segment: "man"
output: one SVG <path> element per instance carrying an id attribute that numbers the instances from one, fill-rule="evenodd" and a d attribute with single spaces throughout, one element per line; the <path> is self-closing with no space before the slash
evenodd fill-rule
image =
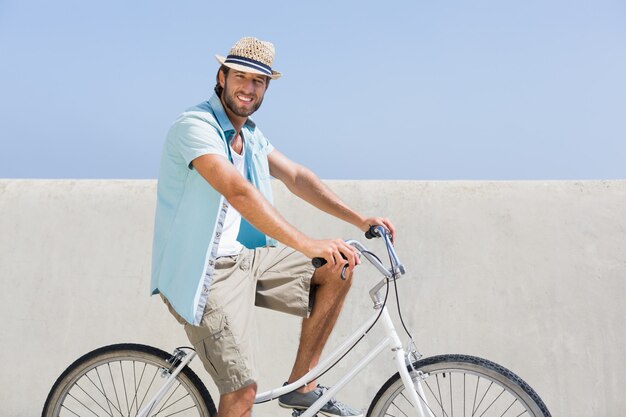
<path id="1" fill-rule="evenodd" d="M 295 381 L 316 365 L 337 318 L 350 285 L 352 271 L 359 261 L 352 247 L 340 239 L 318 240 L 310 238 L 285 221 L 271 203 L 270 176 L 282 181 L 290 191 L 316 207 L 365 231 L 371 225 L 382 225 L 393 233 L 394 227 L 389 220 L 377 217 L 366 218 L 348 207 L 309 170 L 293 162 L 273 147 L 249 117 L 259 108 L 271 80 L 277 80 L 281 74 L 273 70 L 274 48 L 271 43 L 252 38 L 242 38 L 233 47 L 227 57 L 216 56 L 219 63 L 215 93 L 209 100 L 184 112 L 171 127 L 164 146 L 158 183 L 153 253 L 152 294 L 161 293 L 170 311 L 184 327 L 191 342 L 220 391 L 218 416 L 249 416 L 257 389 L 253 339 L 254 335 L 253 306 L 257 305 L 304 317 L 299 348 L 289 382 Z M 298 390 L 280 397 L 279 405 L 290 408 L 308 408 L 324 391 L 313 381 Z M 322 412 L 329 416 L 361 416 L 361 412 L 336 401 L 327 403 Z M 329 264 L 316 270 L 310 265 L 313 257 L 324 257 Z M 339 279 L 341 268 L 347 264 L 348 280 Z"/>

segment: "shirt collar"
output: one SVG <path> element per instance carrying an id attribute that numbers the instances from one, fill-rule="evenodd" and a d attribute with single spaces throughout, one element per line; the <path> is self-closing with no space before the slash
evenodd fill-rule
<path id="1" fill-rule="evenodd" d="M 226 132 L 230 131 L 234 133 L 234 128 L 231 122 L 226 113 L 219 97 L 214 93 L 209 100 L 209 104 L 212 109 L 219 124 L 223 131 Z M 248 117 L 244 125 L 248 127 L 252 131 L 254 131 L 256 124 Z"/>

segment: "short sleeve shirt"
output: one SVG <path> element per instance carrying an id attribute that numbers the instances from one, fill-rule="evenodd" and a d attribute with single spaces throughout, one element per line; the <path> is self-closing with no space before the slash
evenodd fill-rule
<path id="1" fill-rule="evenodd" d="M 225 199 L 192 167 L 192 161 L 202 155 L 215 154 L 231 159 L 229 143 L 235 132 L 218 97 L 214 94 L 210 100 L 193 107 L 181 114 L 169 130 L 163 149 L 157 187 L 157 202 L 153 242 L 151 294 L 163 293 L 177 312 L 191 324 L 199 324 L 212 278 L 213 267 L 227 205 Z M 246 147 L 245 169 L 247 179 L 271 202 L 272 198 L 269 169 L 267 156 L 274 148 L 252 121 L 248 120 L 241 131 Z M 256 247 L 277 244 L 274 240 L 264 235 L 242 218 L 238 240 L 247 247 Z"/>

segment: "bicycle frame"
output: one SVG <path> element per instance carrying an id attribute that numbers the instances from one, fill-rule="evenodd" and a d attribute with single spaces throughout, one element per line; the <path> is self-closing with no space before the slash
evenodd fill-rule
<path id="1" fill-rule="evenodd" d="M 381 291 L 383 287 L 387 285 L 389 279 L 398 279 L 404 272 L 404 268 L 399 261 L 388 236 L 383 234 L 387 244 L 387 248 L 392 260 L 392 268 L 388 269 L 359 242 L 354 240 L 350 240 L 346 242 L 356 248 L 359 253 L 367 258 L 385 277 L 370 290 L 370 296 L 374 304 L 375 313 L 368 320 L 329 355 L 322 360 L 319 364 L 298 380 L 285 386 L 260 393 L 255 397 L 255 404 L 268 401 L 299 388 L 315 379 L 329 368 L 351 348 L 359 338 L 363 336 L 378 319 L 382 320 L 386 334 L 371 351 L 367 354 L 305 411 L 301 413 L 299 417 L 312 417 L 338 392 L 382 352 L 387 348 L 393 352 L 393 359 L 410 396 L 410 400 L 417 412 L 423 417 L 432 416 L 430 410 L 423 408 L 419 397 L 426 399 L 419 379 L 414 383 L 408 369 L 411 363 L 409 356 L 412 352 L 406 352 L 403 347 L 387 308 L 382 302 Z"/>
<path id="2" fill-rule="evenodd" d="M 316 379 L 329 368 L 356 343 L 359 338 L 365 335 L 377 320 L 382 320 L 386 334 L 371 351 L 362 358 L 338 381 L 330 388 L 311 406 L 300 414 L 300 417 L 312 417 L 333 397 L 385 349 L 390 349 L 393 353 L 393 360 L 410 397 L 410 401 L 420 416 L 425 417 L 432 417 L 429 407 L 425 402 L 425 397 L 419 377 L 414 382 L 409 371 L 412 362 L 411 357 L 412 351 L 406 352 L 403 347 L 387 308 L 383 303 L 381 295 L 382 288 L 389 284 L 389 280 L 398 279 L 405 271 L 398 259 L 389 237 L 381 227 L 380 234 L 384 237 L 391 260 L 391 267 L 388 269 L 359 242 L 354 240 L 346 241 L 352 246 L 381 272 L 385 277 L 370 290 L 370 296 L 374 304 L 375 313 L 359 328 L 328 356 L 321 360 L 319 364 L 299 379 L 291 384 L 260 393 L 255 397 L 255 404 L 275 399 L 282 395 L 297 389 Z M 150 402 L 138 413 L 137 417 L 148 417 L 150 413 L 159 402 L 173 383 L 177 374 L 196 356 L 193 351 L 184 356 L 174 371 L 167 371 L 170 375 L 164 385 Z"/>
<path id="3" fill-rule="evenodd" d="M 316 402 L 300 415 L 300 417 L 313 417 L 322 407 L 326 403 L 384 350 L 389 349 L 393 352 L 396 366 L 402 377 L 408 392 L 412 394 L 410 399 L 416 409 L 422 416 L 426 416 L 415 389 L 425 398 L 420 385 L 414 386 L 412 379 L 407 368 L 407 357 L 386 307 L 383 307 L 380 317 L 386 330 L 386 336 L 381 339 L 376 346 L 355 365 L 338 381 L 321 396 Z M 254 403 L 263 402 L 277 398 L 281 395 L 292 391 L 315 379 L 326 370 L 352 346 L 369 328 L 380 315 L 377 311 L 365 324 L 344 341 L 342 345 L 325 358 L 314 368 L 301 378 L 288 385 L 258 394 Z"/>

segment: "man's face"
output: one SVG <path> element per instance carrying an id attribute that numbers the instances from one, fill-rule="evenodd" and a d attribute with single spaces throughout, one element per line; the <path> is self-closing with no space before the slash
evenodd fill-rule
<path id="1" fill-rule="evenodd" d="M 254 113 L 261 105 L 267 86 L 267 77 L 263 75 L 248 73 L 230 69 L 226 78 L 223 72 L 220 72 L 220 80 L 223 86 L 222 99 L 227 110 L 240 117 L 247 117 Z"/>

